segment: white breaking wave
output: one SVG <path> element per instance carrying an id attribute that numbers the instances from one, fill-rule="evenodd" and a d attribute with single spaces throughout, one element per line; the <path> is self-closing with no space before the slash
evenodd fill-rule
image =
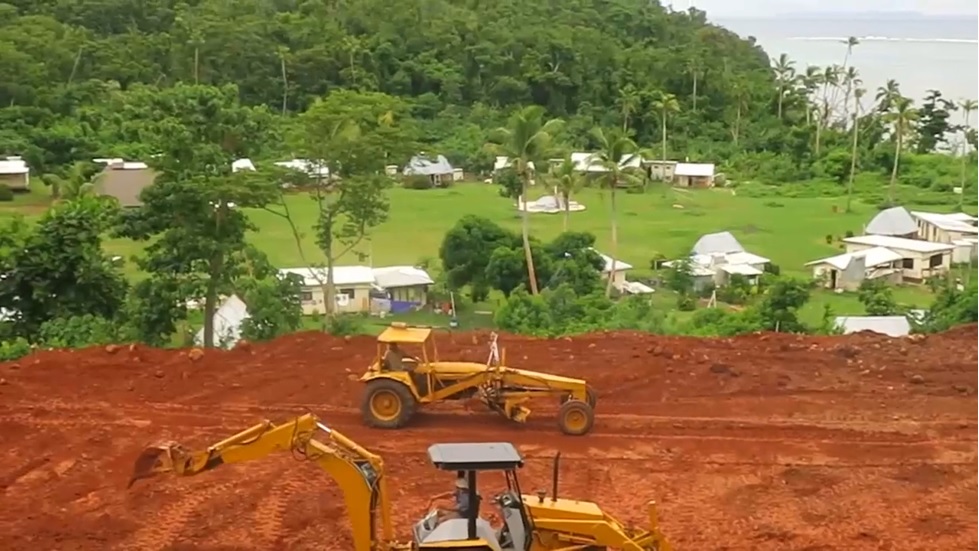
<path id="1" fill-rule="evenodd" d="M 861 42 L 907 42 L 930 43 L 972 44 L 978 44 L 979 40 L 972 39 L 934 38 L 907 38 L 879 36 L 865 36 L 856 38 Z M 846 42 L 849 37 L 791 37 L 790 40 L 809 41 L 819 41 Z"/>

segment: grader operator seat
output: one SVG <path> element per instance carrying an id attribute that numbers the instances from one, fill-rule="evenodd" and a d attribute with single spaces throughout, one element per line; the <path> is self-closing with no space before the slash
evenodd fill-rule
<path id="1" fill-rule="evenodd" d="M 449 519 L 436 526 L 436 514 L 431 512 L 414 526 L 415 541 L 423 550 L 425 545 L 451 541 L 477 542 L 494 551 L 527 551 L 530 543 L 530 525 L 528 517 L 520 499 L 519 489 L 515 492 L 509 492 L 499 499 L 505 524 L 498 532 L 484 519 L 479 517 L 480 503 L 477 482 L 478 473 L 488 471 L 504 471 L 510 488 L 516 483 L 515 470 L 523 466 L 523 458 L 511 443 L 450 443 L 431 445 L 428 450 L 429 458 L 437 469 L 449 472 L 464 472 L 468 483 L 469 501 L 472 505 L 467 518 Z"/>
<path id="2" fill-rule="evenodd" d="M 410 327 L 403 323 L 395 322 L 377 337 L 378 351 L 378 366 L 381 371 L 413 371 L 418 365 L 429 361 L 427 345 L 431 333 L 431 329 Z M 417 348 L 420 346 L 421 359 L 412 355 L 406 348 Z"/>

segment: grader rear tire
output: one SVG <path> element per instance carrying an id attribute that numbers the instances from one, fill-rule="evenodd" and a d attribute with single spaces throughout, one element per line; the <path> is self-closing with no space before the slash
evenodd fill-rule
<path id="1" fill-rule="evenodd" d="M 365 424 L 373 428 L 390 429 L 398 429 L 407 424 L 413 416 L 417 408 L 417 403 L 409 388 L 401 382 L 388 379 L 377 379 L 367 383 L 367 387 L 361 406 L 361 411 Z"/>
<path id="2" fill-rule="evenodd" d="M 588 403 L 578 400 L 568 400 L 561 407 L 558 412 L 558 426 L 562 433 L 573 436 L 578 436 L 586 434 L 592 429 L 595 419 L 594 414 L 594 410 Z"/>

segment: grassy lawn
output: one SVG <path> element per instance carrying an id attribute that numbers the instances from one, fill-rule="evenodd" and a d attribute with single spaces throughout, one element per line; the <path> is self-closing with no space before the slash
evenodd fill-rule
<path id="1" fill-rule="evenodd" d="M 876 206 L 855 199 L 852 213 L 843 213 L 844 198 L 819 198 L 743 197 L 727 189 L 680 191 L 655 187 L 645 194 L 619 194 L 619 259 L 634 265 L 637 276 L 648 273 L 650 260 L 658 253 L 674 258 L 687 253 L 698 237 L 708 232 L 731 231 L 749 251 L 770 258 L 786 275 L 809 276 L 805 262 L 842 252 L 838 241 L 848 230 L 857 235 L 877 211 Z M 517 232 L 521 221 L 513 202 L 499 196 L 496 186 L 466 182 L 450 189 L 417 191 L 397 188 L 390 191 L 391 212 L 388 221 L 371 232 L 371 237 L 340 262 L 380 265 L 415 264 L 425 257 L 436 258 L 443 235 L 463 214 L 481 215 Z M 260 229 L 252 238 L 257 246 L 269 255 L 275 266 L 295 267 L 304 265 L 290 227 L 282 218 L 260 209 L 248 213 Z M 609 203 L 607 195 L 591 189 L 582 191 L 575 199 L 587 207 L 585 211 L 571 214 L 570 229 L 595 233 L 600 251 L 609 252 Z M 316 204 L 304 195 L 290 195 L 287 199 L 294 220 L 302 233 L 303 250 L 310 264 L 324 261 L 311 236 L 316 216 Z M 838 315 L 863 313 L 855 295 L 816 292 L 802 314 L 808 323 L 820 320 L 824 304 L 830 304 Z M 45 193 L 18 194 L 13 203 L 0 204 L 0 220 L 16 212 L 34 218 L 51 202 Z M 562 231 L 563 214 L 531 214 L 532 234 L 543 240 L 550 240 Z M 895 289 L 895 296 L 902 305 L 927 306 L 931 295 L 924 287 L 908 286 Z M 105 245 L 110 252 L 127 258 L 140 251 L 141 245 L 126 240 L 112 239 Z M 460 312 L 460 323 L 468 328 L 489 326 L 491 316 Z M 434 325 L 448 325 L 445 317 L 431 314 L 412 314 L 406 321 Z M 549 190 L 538 189 L 534 196 L 545 194 Z M 664 297 L 661 301 L 666 308 L 671 302 Z M 834 244 L 827 244 L 827 236 L 832 236 Z"/>

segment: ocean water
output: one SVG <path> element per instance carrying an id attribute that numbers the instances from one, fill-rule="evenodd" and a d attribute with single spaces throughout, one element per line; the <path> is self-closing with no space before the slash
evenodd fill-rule
<path id="1" fill-rule="evenodd" d="M 855 16 L 850 18 L 784 17 L 758 18 L 710 18 L 711 20 L 745 37 L 753 36 L 773 60 L 783 52 L 796 62 L 797 71 L 804 71 L 806 65 L 843 64 L 846 53 L 845 39 L 850 36 L 856 36 L 861 42 L 852 51 L 848 64 L 858 68 L 870 101 L 877 89 L 889 79 L 898 80 L 904 95 L 919 101 L 931 89 L 937 89 L 948 99 L 979 98 L 979 36 L 976 17 L 895 17 L 875 18 Z M 977 114 L 972 114 L 972 124 L 976 124 Z"/>

